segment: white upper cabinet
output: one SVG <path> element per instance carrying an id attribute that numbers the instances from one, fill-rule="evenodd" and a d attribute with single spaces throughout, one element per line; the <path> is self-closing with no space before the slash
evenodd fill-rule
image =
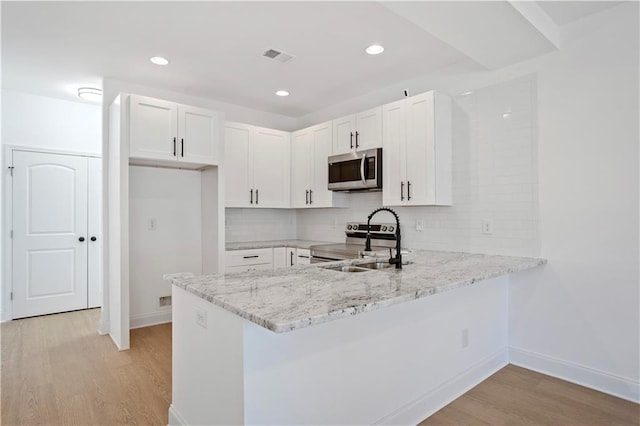
<path id="1" fill-rule="evenodd" d="M 290 133 L 238 123 L 226 122 L 225 127 L 225 207 L 245 207 L 286 208 L 290 207 Z"/>
<path id="2" fill-rule="evenodd" d="M 432 91 L 401 100 L 383 106 L 383 202 L 384 206 L 405 205 L 452 205 L 452 134 L 451 99 L 444 95 Z"/>
<path id="3" fill-rule="evenodd" d="M 327 189 L 328 181 L 328 158 L 331 152 L 332 140 L 332 122 L 328 122 L 292 133 L 291 192 L 291 205 L 295 208 L 333 207 L 346 205 L 345 193 L 336 193 Z"/>
<path id="4" fill-rule="evenodd" d="M 341 118 L 333 121 L 333 155 L 342 154 L 365 149 L 378 148 L 382 146 L 382 107 L 378 107 L 356 114 Z"/>
<path id="5" fill-rule="evenodd" d="M 179 104 L 163 100 L 135 95 L 131 95 L 129 99 L 130 105 L 130 148 L 129 155 L 133 163 L 172 165 L 179 167 L 192 165 L 193 167 L 217 164 L 217 157 L 216 146 L 219 122 L 219 117 L 217 113 L 204 109 Z"/>

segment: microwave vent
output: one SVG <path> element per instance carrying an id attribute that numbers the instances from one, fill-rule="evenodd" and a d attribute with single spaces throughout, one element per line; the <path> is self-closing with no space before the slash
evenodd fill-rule
<path id="1" fill-rule="evenodd" d="M 285 63 L 293 59 L 293 56 L 277 50 L 273 49 L 269 49 L 264 52 L 262 56 L 283 63 Z"/>

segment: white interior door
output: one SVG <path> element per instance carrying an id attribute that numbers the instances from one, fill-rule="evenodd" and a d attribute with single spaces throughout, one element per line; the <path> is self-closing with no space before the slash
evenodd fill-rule
<path id="1" fill-rule="evenodd" d="M 87 246 L 90 241 L 87 234 L 87 157 L 17 151 L 13 151 L 13 290 L 13 317 L 18 318 L 87 308 Z"/>

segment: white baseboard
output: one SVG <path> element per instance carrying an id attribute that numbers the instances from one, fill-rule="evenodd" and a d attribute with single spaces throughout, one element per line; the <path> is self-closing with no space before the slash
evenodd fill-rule
<path id="1" fill-rule="evenodd" d="M 173 404 L 171 404 L 168 411 L 168 422 L 169 426 L 173 426 L 188 425 L 187 421 L 180 415 Z"/>
<path id="2" fill-rule="evenodd" d="M 640 382 L 617 376 L 567 361 L 520 349 L 509 347 L 509 363 L 525 368 L 599 391 L 624 399 L 640 404 Z"/>
<path id="3" fill-rule="evenodd" d="M 374 424 L 388 425 L 409 424 L 417 424 L 444 407 L 486 379 L 508 364 L 508 353 L 506 347 L 497 353 L 481 361 L 434 389 L 402 407 L 394 412 L 378 420 Z"/>
<path id="4" fill-rule="evenodd" d="M 155 325 L 171 322 L 172 320 L 172 315 L 171 310 L 166 310 L 168 311 L 156 312 L 147 314 L 135 315 L 130 317 L 130 329 L 140 328 Z"/>

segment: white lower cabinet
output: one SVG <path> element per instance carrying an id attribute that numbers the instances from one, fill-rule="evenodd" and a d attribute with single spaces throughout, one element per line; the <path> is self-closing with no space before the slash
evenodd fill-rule
<path id="1" fill-rule="evenodd" d="M 432 91 L 391 103 L 383 106 L 383 206 L 416 206 L 439 205 L 448 206 L 452 204 L 452 136 L 451 99 L 444 95 Z"/>
<path id="2" fill-rule="evenodd" d="M 294 247 L 278 247 L 273 249 L 273 265 L 274 269 L 277 268 L 290 267 L 296 265 L 297 259 L 297 249 Z"/>
<path id="3" fill-rule="evenodd" d="M 263 249 L 256 249 L 240 250 L 226 251 L 225 273 L 273 269 L 274 253 L 273 248 L 265 248 Z"/>

